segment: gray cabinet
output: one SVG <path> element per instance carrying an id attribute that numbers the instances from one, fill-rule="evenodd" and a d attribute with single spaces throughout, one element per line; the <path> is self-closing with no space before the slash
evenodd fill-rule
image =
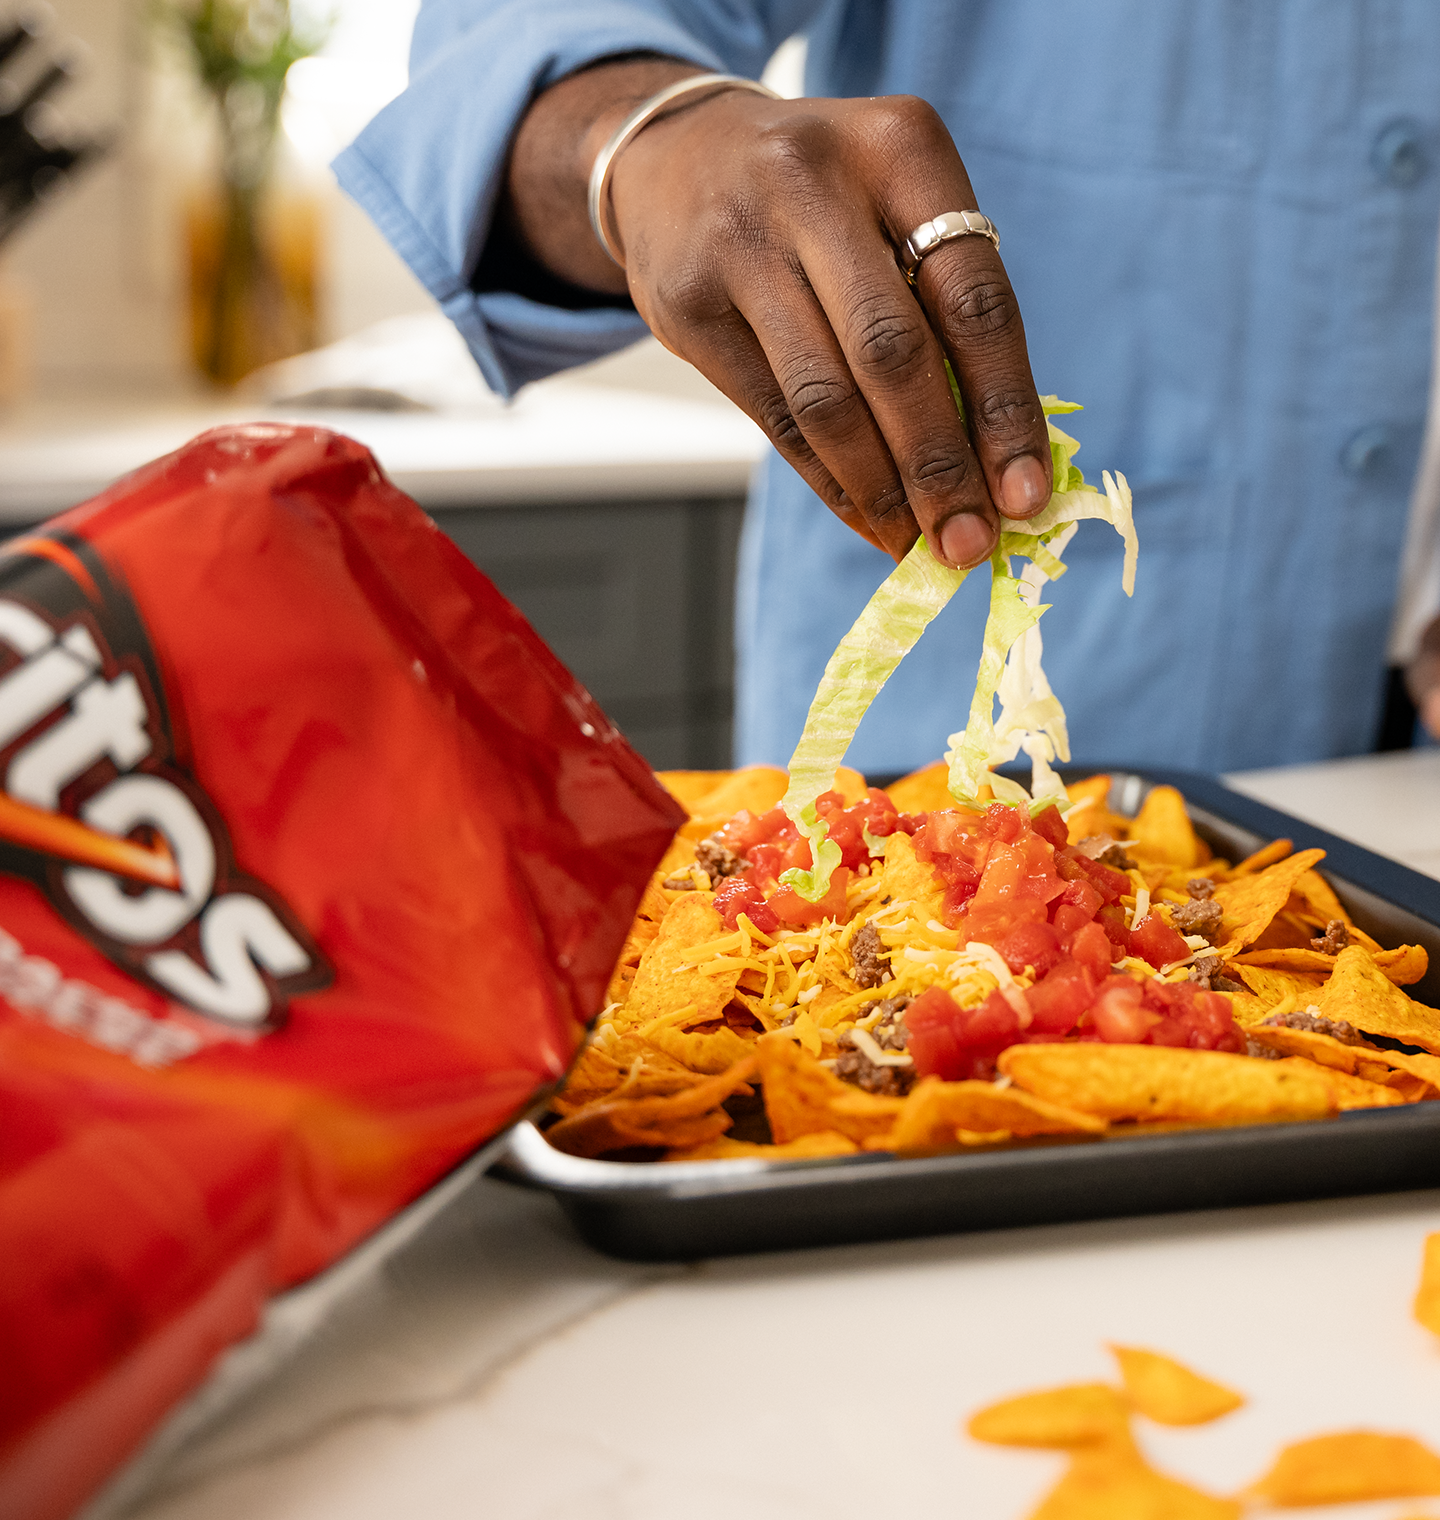
<path id="1" fill-rule="evenodd" d="M 646 759 L 658 769 L 723 767 L 730 765 L 733 694 L 733 606 L 736 556 L 743 500 L 726 497 L 576 505 L 542 504 L 434 509 L 434 519 L 520 610 Z"/>

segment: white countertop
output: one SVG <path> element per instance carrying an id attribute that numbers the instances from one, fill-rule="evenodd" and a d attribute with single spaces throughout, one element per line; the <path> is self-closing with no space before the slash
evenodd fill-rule
<path id="1" fill-rule="evenodd" d="M 455 506 L 743 494 L 765 442 L 752 421 L 727 404 L 677 395 L 662 395 L 563 378 L 527 387 L 513 403 L 490 402 L 438 412 L 288 409 L 238 401 L 192 399 L 29 408 L 0 419 L 0 523 L 32 523 L 85 500 L 127 472 L 176 448 L 208 427 L 263 418 L 326 427 L 348 434 L 370 447 L 395 483 L 430 511 Z"/>
<path id="2" fill-rule="evenodd" d="M 1282 1442 L 1356 1425 L 1414 1433 L 1440 1450 L 1440 1345 L 1409 1318 L 1424 1234 L 1440 1228 L 1440 1192 L 1034 1229 L 666 1267 L 614 1263 L 577 1243 L 549 1199 L 482 1179 L 467 1188 L 382 1269 L 365 1274 L 285 1365 L 221 1418 L 148 1465 L 145 1491 L 117 1490 L 90 1515 L 142 1520 L 758 1520 L 865 1520 L 895 1515 L 1020 1520 L 1061 1469 L 1054 1454 L 980 1447 L 959 1433 L 967 1413 L 1010 1392 L 1113 1376 L 1104 1341 L 1162 1349 L 1250 1395 L 1251 1405 L 1214 1425 L 1185 1431 L 1146 1426 L 1141 1437 L 1157 1466 L 1222 1493 L 1258 1476 Z M 1234 777 L 1242 790 L 1440 876 L 1440 750 Z M 1425 1504 L 1327 1508 L 1336 1518 L 1424 1514 Z"/>

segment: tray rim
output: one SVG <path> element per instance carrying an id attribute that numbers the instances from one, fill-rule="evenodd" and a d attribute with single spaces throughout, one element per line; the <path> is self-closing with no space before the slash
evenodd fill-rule
<path id="1" fill-rule="evenodd" d="M 1146 1148 L 1155 1153 L 1201 1154 L 1212 1144 L 1277 1132 L 1300 1138 L 1361 1119 L 1394 1125 L 1398 1115 L 1410 1115 L 1406 1124 L 1425 1126 L 1414 1114 L 1426 1114 L 1426 1104 L 1344 1112 L 1321 1120 L 1277 1120 L 1269 1123 L 1202 1127 L 1084 1139 L 1070 1137 L 1041 1144 L 1014 1143 L 976 1151 L 907 1157 L 885 1152 L 774 1160 L 747 1157 L 685 1162 L 621 1162 L 571 1156 L 550 1146 L 532 1119 L 515 1124 L 488 1173 L 495 1179 L 581 1201 L 681 1200 L 744 1193 L 755 1188 L 838 1182 L 862 1173 L 875 1180 L 894 1167 L 906 1178 L 992 1168 L 999 1157 L 1015 1158 L 998 1166 L 1035 1167 L 1034 1154 L 1092 1155 L 1112 1144 Z M 1440 881 L 1227 787 L 1217 776 L 1162 767 L 1072 764 L 1057 768 L 1065 780 L 1106 772 L 1122 778 L 1137 777 L 1146 788 L 1170 784 L 1181 791 L 1191 812 L 1242 828 L 1264 839 L 1291 837 L 1296 849 L 1325 848 L 1324 874 L 1370 893 L 1440 929 Z M 1426 1118 L 1440 1129 L 1440 1104 Z"/>

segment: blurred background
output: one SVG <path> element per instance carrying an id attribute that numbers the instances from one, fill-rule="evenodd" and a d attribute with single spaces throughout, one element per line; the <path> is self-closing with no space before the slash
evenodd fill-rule
<path id="1" fill-rule="evenodd" d="M 731 590 L 744 487 L 762 448 L 759 431 L 691 369 L 652 342 L 530 389 L 508 406 L 489 396 L 449 324 L 360 210 L 337 189 L 327 163 L 401 88 L 417 0 L 58 0 L 47 6 L 0 6 L 0 527 L 9 533 L 84 499 L 120 475 L 215 423 L 263 416 L 318 423 L 356 436 L 515 601 L 655 766 L 728 764 L 731 696 Z M 799 94 L 803 51 L 789 43 L 767 77 L 786 93 Z"/>

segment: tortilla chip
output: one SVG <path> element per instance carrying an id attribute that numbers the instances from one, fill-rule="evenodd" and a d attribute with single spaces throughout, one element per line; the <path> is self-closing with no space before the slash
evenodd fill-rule
<path id="1" fill-rule="evenodd" d="M 1000 1053 L 998 1068 L 1020 1086 L 1052 1101 L 1111 1119 L 1171 1119 L 1204 1122 L 1238 1122 L 1275 1118 L 1314 1118 L 1337 1111 L 1336 1095 L 1323 1072 L 1222 1052 L 1166 1047 L 1086 1042 L 1078 1044 L 1033 1044 L 1013 1046 Z"/>
<path id="2" fill-rule="evenodd" d="M 1301 1506 L 1440 1494 L 1440 1458 L 1412 1436 L 1355 1431 L 1321 1436 L 1284 1447 L 1269 1472 L 1246 1492 L 1247 1496 L 1265 1500 L 1275 1506 Z"/>
<path id="3" fill-rule="evenodd" d="M 1206 1423 L 1224 1415 L 1245 1404 L 1243 1396 L 1194 1372 L 1168 1356 L 1148 1350 L 1111 1344 L 1109 1348 L 1118 1362 L 1127 1397 L 1136 1410 L 1157 1423 L 1175 1426 L 1187 1426 Z"/>
<path id="4" fill-rule="evenodd" d="M 1071 807 L 1066 816 L 1069 842 L 1073 844 L 1090 837 L 1105 836 L 1120 840 L 1127 839 L 1131 820 L 1110 811 L 1108 802 L 1113 780 L 1108 774 L 1099 774 L 1074 783 L 1066 788 Z"/>
<path id="5" fill-rule="evenodd" d="M 1108 1384 L 1091 1383 L 1065 1386 L 1011 1397 L 980 1410 L 968 1421 L 967 1432 L 974 1439 L 988 1443 L 1065 1450 L 1099 1443 L 1128 1445 L 1128 1408 L 1122 1395 Z"/>
<path id="6" fill-rule="evenodd" d="M 1254 943 L 1284 906 L 1298 877 L 1324 857 L 1324 850 L 1308 850 L 1281 860 L 1257 873 L 1227 880 L 1216 887 L 1212 898 L 1220 904 L 1224 914 L 1223 927 L 1227 939 L 1215 952 L 1226 958 Z"/>
<path id="7" fill-rule="evenodd" d="M 719 773 L 720 784 L 702 795 L 690 809 L 692 819 L 679 831 L 687 838 L 702 839 L 730 821 L 738 812 L 745 810 L 756 816 L 762 815 L 778 805 L 788 787 L 788 775 L 784 770 L 767 766 L 753 766 L 727 773 Z"/>
<path id="8" fill-rule="evenodd" d="M 1277 839 L 1270 842 L 1237 864 L 1230 873 L 1232 878 L 1259 872 L 1289 856 L 1293 849 L 1293 842 L 1288 839 Z"/>
<path id="9" fill-rule="evenodd" d="M 1151 788 L 1129 830 L 1129 849 L 1136 857 L 1146 863 L 1160 863 L 1183 869 L 1194 868 L 1202 859 L 1199 843 L 1189 819 L 1184 798 L 1178 790 L 1168 785 Z"/>
<path id="10" fill-rule="evenodd" d="M 879 873 L 884 881 L 882 889 L 873 900 L 878 904 L 888 899 L 892 902 L 910 901 L 918 904 L 914 916 L 924 919 L 937 917 L 943 905 L 944 884 L 931 865 L 920 862 L 916 857 L 911 837 L 902 831 L 897 831 L 886 838 L 885 852 Z"/>
<path id="11" fill-rule="evenodd" d="M 1440 1057 L 1413 1054 L 1346 1044 L 1328 1035 L 1314 1031 L 1293 1029 L 1282 1026 L 1268 1026 L 1263 1024 L 1246 1027 L 1247 1039 L 1290 1056 L 1301 1056 L 1335 1071 L 1350 1074 L 1369 1082 L 1385 1085 L 1406 1095 L 1416 1089 L 1440 1092 Z M 1396 1082 L 1397 1074 L 1403 1074 L 1410 1081 Z"/>
<path id="12" fill-rule="evenodd" d="M 714 771 L 702 770 L 673 770 L 656 772 L 656 778 L 675 800 L 693 816 L 700 810 L 700 805 L 704 798 L 717 790 L 736 774 L 733 770 Z"/>
<path id="13" fill-rule="evenodd" d="M 1319 872 L 1312 869 L 1304 873 L 1296 882 L 1292 890 L 1294 895 L 1311 915 L 1323 925 L 1338 918 L 1349 927 L 1353 927 L 1353 921 L 1329 883 Z"/>
<path id="14" fill-rule="evenodd" d="M 731 1118 L 721 1107 L 725 1100 L 747 1085 L 757 1066 L 753 1054 L 723 1073 L 672 1096 L 609 1100 L 588 1107 L 548 1128 L 544 1136 L 553 1147 L 572 1155 L 591 1157 L 630 1147 L 689 1147 L 711 1142 L 731 1126 Z"/>
<path id="15" fill-rule="evenodd" d="M 755 1037 L 747 1038 L 724 1024 L 712 1030 L 694 1031 L 672 1026 L 657 1028 L 645 1036 L 647 1040 L 673 1059 L 698 1072 L 720 1074 L 755 1050 Z"/>
<path id="16" fill-rule="evenodd" d="M 664 1159 L 674 1161 L 751 1158 L 774 1161 L 823 1158 L 857 1153 L 858 1147 L 853 1141 L 835 1131 L 809 1133 L 785 1145 L 759 1144 L 739 1141 L 726 1137 L 690 1149 L 670 1152 Z"/>
<path id="17" fill-rule="evenodd" d="M 1232 1014 L 1238 1024 L 1247 1030 L 1280 1006 L 1305 1008 L 1315 1003 L 1325 979 L 1319 973 L 1290 971 L 1256 966 L 1234 959 L 1227 968 L 1246 986 L 1248 992 L 1232 994 Z"/>
<path id="18" fill-rule="evenodd" d="M 1234 957 L 1234 964 L 1268 967 L 1276 969 L 1310 971 L 1327 975 L 1333 968 L 1336 957 L 1313 949 L 1286 948 L 1251 950 Z M 1371 953 L 1376 964 L 1395 985 L 1410 985 L 1422 979 L 1428 970 L 1428 954 L 1422 946 L 1412 945 Z"/>
<path id="19" fill-rule="evenodd" d="M 844 799 L 846 806 L 851 806 L 863 799 L 868 787 L 867 779 L 861 772 L 841 765 L 836 771 L 832 789 L 840 793 Z"/>
<path id="20" fill-rule="evenodd" d="M 1422 1326 L 1440 1336 L 1440 1232 L 1428 1234 L 1424 1243 L 1420 1281 L 1413 1305 L 1414 1317 Z"/>
<path id="21" fill-rule="evenodd" d="M 1041 1099 L 1012 1087 L 1003 1089 L 984 1081 L 944 1082 L 932 1076 L 918 1082 L 908 1095 L 890 1138 L 890 1146 L 899 1152 L 934 1150 L 966 1143 L 958 1138 L 958 1131 L 984 1135 L 988 1144 L 995 1131 L 1018 1135 L 1100 1133 L 1107 1127 L 1103 1120 Z"/>
<path id="22" fill-rule="evenodd" d="M 726 933 L 718 912 L 714 908 L 707 893 L 691 892 L 678 897 L 668 906 L 654 939 L 642 956 L 621 1016 L 627 1026 L 642 1028 L 658 1017 L 692 1006 L 695 1011 L 687 1022 L 700 1023 L 720 1018 L 737 987 L 741 965 L 708 975 L 692 962 L 691 952 Z"/>
<path id="23" fill-rule="evenodd" d="M 604 1046 L 592 1043 L 582 1051 L 565 1082 L 564 1089 L 551 1100 L 551 1108 L 565 1117 L 601 1099 L 667 1096 L 698 1085 L 704 1077 L 631 1035 L 610 1039 Z"/>
<path id="24" fill-rule="evenodd" d="M 1338 1110 L 1343 1112 L 1358 1109 L 1403 1105 L 1406 1101 L 1404 1095 L 1392 1087 L 1356 1076 L 1301 1056 L 1290 1056 L 1275 1064 L 1283 1066 L 1294 1066 L 1320 1072 L 1332 1085 Z"/>
<path id="25" fill-rule="evenodd" d="M 756 1046 L 765 1108 L 775 1143 L 785 1145 L 808 1134 L 835 1131 L 860 1144 L 872 1137 L 889 1135 L 903 1105 L 903 1099 L 871 1094 L 837 1078 L 781 1031 L 761 1037 Z"/>
<path id="26" fill-rule="evenodd" d="M 1387 978 L 1367 949 L 1353 945 L 1340 953 L 1330 977 L 1315 1000 L 1322 1014 L 1329 1019 L 1344 1019 L 1363 1032 L 1392 1038 L 1440 1054 L 1440 1012 L 1414 1002 Z"/>
<path id="27" fill-rule="evenodd" d="M 1030 1515 L 1028 1520 L 1237 1520 L 1243 1511 L 1238 1503 L 1214 1497 L 1151 1469 L 1136 1451 L 1115 1446 L 1095 1446 L 1073 1451 L 1067 1472 Z"/>
<path id="28" fill-rule="evenodd" d="M 889 786 L 886 791 L 898 812 L 914 814 L 953 808 L 956 804 L 948 789 L 949 766 L 943 761 L 938 761 L 928 767 L 914 772 Z"/>

